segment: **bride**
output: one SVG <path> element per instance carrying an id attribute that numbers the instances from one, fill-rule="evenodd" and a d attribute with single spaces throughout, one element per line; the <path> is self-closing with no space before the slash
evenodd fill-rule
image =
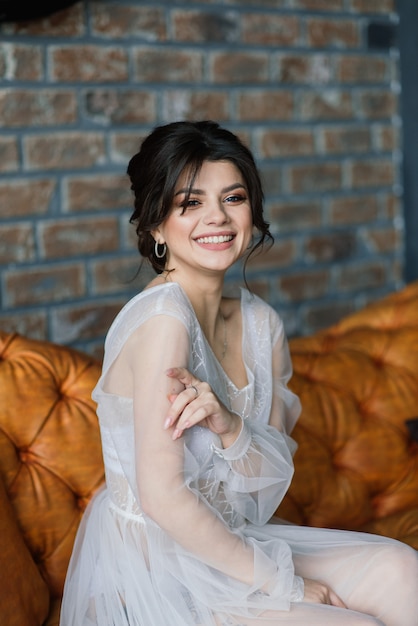
<path id="1" fill-rule="evenodd" d="M 157 276 L 120 311 L 107 334 L 102 374 L 94 391 L 102 439 L 107 485 L 93 498 L 81 522 L 66 579 L 60 622 L 62 626 L 262 626 L 266 625 L 321 626 L 418 626 L 418 559 L 410 547 L 387 538 L 355 532 L 310 528 L 270 522 L 292 479 L 295 444 L 290 435 L 300 411 L 299 399 L 287 388 L 292 368 L 281 319 L 270 306 L 243 286 L 237 299 L 224 292 L 225 272 L 272 239 L 263 215 L 263 192 L 253 156 L 235 135 L 213 122 L 175 122 L 153 130 L 129 164 L 128 171 L 136 204 L 131 220 L 136 226 L 139 253 L 154 267 Z"/>

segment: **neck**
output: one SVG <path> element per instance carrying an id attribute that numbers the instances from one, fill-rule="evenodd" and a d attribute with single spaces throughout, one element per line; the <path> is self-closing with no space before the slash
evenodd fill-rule
<path id="1" fill-rule="evenodd" d="M 227 340 L 226 339 L 226 323 L 221 307 L 224 282 L 223 276 L 205 277 L 200 274 L 197 281 L 186 277 L 182 277 L 177 272 L 172 272 L 166 276 L 166 280 L 179 283 L 186 293 L 192 305 L 201 327 L 208 341 L 220 360 L 225 356 Z"/>

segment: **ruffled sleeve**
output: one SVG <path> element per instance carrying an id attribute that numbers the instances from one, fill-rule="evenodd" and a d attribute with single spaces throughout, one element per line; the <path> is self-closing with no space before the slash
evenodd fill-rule
<path id="1" fill-rule="evenodd" d="M 222 503 L 223 515 L 236 524 L 245 521 L 258 525 L 266 524 L 273 515 L 288 489 L 294 472 L 292 455 L 297 447 L 290 434 L 301 411 L 298 397 L 287 387 L 292 371 L 290 355 L 281 319 L 274 310 L 256 296 L 243 292 L 244 340 L 244 353 L 250 376 L 253 375 L 252 385 L 235 396 L 242 395 L 241 402 L 242 411 L 237 410 L 243 419 L 242 429 L 234 444 L 226 449 L 212 443 L 214 455 L 213 466 L 219 488 L 218 501 Z M 235 408 L 240 406 L 235 397 Z M 252 399 L 247 397 L 250 393 L 254 394 Z"/>
<path id="2" fill-rule="evenodd" d="M 273 515 L 278 505 L 289 487 L 293 474 L 293 465 L 292 456 L 285 438 L 276 428 L 248 420 L 243 420 L 242 431 L 232 446 L 226 449 L 213 446 L 214 454 L 214 468 L 217 480 L 222 484 L 223 494 L 237 514 L 249 522 L 259 525 L 267 523 Z"/>
<path id="3" fill-rule="evenodd" d="M 191 595 L 215 611 L 249 616 L 267 608 L 288 609 L 291 602 L 303 598 L 303 581 L 295 575 L 291 549 L 286 542 L 277 538 L 270 541 L 257 540 L 257 526 L 249 527 L 248 520 L 262 525 L 269 517 L 275 500 L 285 492 L 293 471 L 291 455 L 286 443 L 285 434 L 268 422 L 272 407 L 270 401 L 254 410 L 255 419 L 250 419 L 252 400 L 246 402 L 250 415 L 241 414 L 244 422 L 239 437 L 228 450 L 221 450 L 218 439 L 205 428 L 196 427 L 180 439 L 173 441 L 169 430 L 164 430 L 164 422 L 170 406 L 169 395 L 180 391 L 166 375 L 167 368 L 178 366 L 193 368 L 196 374 L 203 374 L 208 362 L 205 345 L 191 358 L 200 335 L 192 312 L 175 286 L 145 296 L 130 306 L 116 322 L 108 343 L 105 372 L 96 395 L 108 403 L 109 389 L 106 393 L 106 374 L 123 348 L 132 365 L 134 391 L 132 400 L 123 401 L 127 425 L 112 411 L 100 410 L 101 423 L 112 444 L 107 451 L 114 468 L 113 497 L 124 483 L 125 476 L 144 521 L 149 564 L 164 563 L 164 573 L 170 572 L 175 580 L 180 580 Z M 221 392 L 222 376 L 207 370 L 206 380 Z M 229 518 L 225 511 L 233 512 Z"/>

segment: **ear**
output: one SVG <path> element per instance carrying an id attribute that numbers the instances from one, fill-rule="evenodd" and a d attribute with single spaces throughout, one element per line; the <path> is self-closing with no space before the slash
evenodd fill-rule
<path id="1" fill-rule="evenodd" d="M 162 245 L 163 244 L 165 243 L 165 239 L 162 233 L 160 228 L 159 227 L 154 230 L 150 231 L 151 236 L 152 236 L 155 241 Z"/>

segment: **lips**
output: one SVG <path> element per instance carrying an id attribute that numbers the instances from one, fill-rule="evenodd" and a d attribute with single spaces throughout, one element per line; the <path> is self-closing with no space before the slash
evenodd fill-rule
<path id="1" fill-rule="evenodd" d="M 200 237 L 196 239 L 197 243 L 204 244 L 214 244 L 225 243 L 230 241 L 234 238 L 233 235 L 213 235 L 215 236 L 210 236 Z"/>

